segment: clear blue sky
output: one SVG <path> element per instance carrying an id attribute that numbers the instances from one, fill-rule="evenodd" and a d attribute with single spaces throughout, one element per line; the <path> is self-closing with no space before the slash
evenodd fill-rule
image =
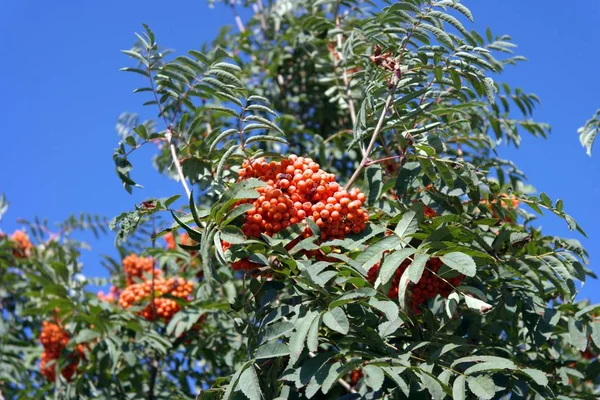
<path id="1" fill-rule="evenodd" d="M 129 61 L 118 50 L 129 48 L 143 22 L 150 25 L 163 45 L 181 52 L 198 47 L 216 35 L 219 27 L 234 22 L 231 10 L 221 5 L 211 10 L 205 1 L 180 1 L 175 8 L 158 1 L 43 1 L 21 0 L 0 2 L 0 26 L 2 94 L 0 111 L 2 126 L 0 156 L 4 171 L 0 178 L 0 192 L 8 196 L 11 207 L 1 226 L 7 233 L 17 228 L 16 218 L 48 217 L 51 221 L 64 219 L 72 212 L 92 212 L 112 217 L 148 197 L 162 197 L 182 191 L 178 185 L 154 173 L 150 161 L 151 151 L 141 152 L 134 158 L 134 176 L 145 188 L 130 195 L 123 190 L 113 171 L 112 153 L 118 141 L 114 126 L 122 111 L 140 111 L 140 97 L 130 94 L 138 82 L 135 76 L 117 71 Z M 474 13 L 478 30 L 491 25 L 495 34 L 509 33 L 519 46 L 518 52 L 529 58 L 530 62 L 508 68 L 502 79 L 539 95 L 542 101 L 535 118 L 553 125 L 553 133 L 547 141 L 525 138 L 519 151 L 505 150 L 503 156 L 514 160 L 529 176 L 531 183 L 554 199 L 563 198 L 566 210 L 587 230 L 589 240 L 568 231 L 564 222 L 552 216 L 541 220 L 545 233 L 580 238 L 591 254 L 593 270 L 600 271 L 600 212 L 596 201 L 600 196 L 600 144 L 594 157 L 589 159 L 579 144 L 576 131 L 600 106 L 599 44 L 600 40 L 600 3 L 596 0 L 559 1 L 487 0 L 464 0 Z M 92 242 L 93 250 L 84 254 L 85 272 L 90 275 L 105 275 L 99 264 L 98 253 L 115 254 L 112 236 Z M 600 283 L 593 281 L 584 286 L 583 295 L 600 302 Z"/>

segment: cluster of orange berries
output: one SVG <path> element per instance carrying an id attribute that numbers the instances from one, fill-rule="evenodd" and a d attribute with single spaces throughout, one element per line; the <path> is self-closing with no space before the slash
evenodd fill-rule
<path id="1" fill-rule="evenodd" d="M 519 207 L 520 201 L 512 194 L 501 193 L 497 196 L 500 200 L 500 204 L 505 210 L 512 211 Z M 495 204 L 499 201 L 495 199 L 491 201 L 485 200 L 481 200 L 480 204 L 486 205 L 491 211 L 494 218 L 499 218 L 498 213 L 494 210 L 493 204 Z M 504 221 L 509 223 L 514 221 L 510 215 L 505 215 Z"/>
<path id="2" fill-rule="evenodd" d="M 363 378 L 364 374 L 362 370 L 360 369 L 355 369 L 351 371 L 349 378 L 349 382 L 351 386 L 356 386 L 360 380 L 361 379 Z"/>
<path id="3" fill-rule="evenodd" d="M 309 218 L 313 220 L 320 229 L 322 239 L 341 239 L 351 233 L 360 233 L 365 227 L 370 215 L 362 208 L 367 197 L 357 189 L 346 191 L 335 180 L 337 176 L 325 172 L 312 159 L 290 155 L 286 160 L 268 162 L 263 158 L 244 162 L 238 174 L 240 179 L 258 178 L 266 182 L 266 186 L 256 189 L 261 195 L 253 202 L 254 208 L 248 211 L 242 230 L 249 237 L 259 237 L 261 233 L 272 235 L 294 224 Z M 311 233 L 307 227 L 306 236 Z"/>
<path id="4" fill-rule="evenodd" d="M 14 257 L 19 258 L 27 258 L 34 246 L 33 245 L 27 233 L 21 230 L 17 230 L 10 236 L 11 240 L 15 243 L 15 247 L 13 251 Z"/>
<path id="5" fill-rule="evenodd" d="M 410 297 L 410 305 L 416 314 L 422 314 L 419 306 L 434 298 L 439 294 L 446 299 L 455 287 L 460 285 L 465 276 L 461 274 L 455 277 L 444 280 L 439 277 L 437 273 L 444 263 L 438 258 L 430 258 L 427 262 L 420 280 L 413 286 Z M 413 260 L 407 258 L 396 271 L 393 277 L 391 285 L 387 295 L 393 299 L 398 298 L 399 284 L 402 276 Z M 376 263 L 368 272 L 368 281 L 372 284 L 374 284 L 378 276 L 380 265 Z"/>
<path id="6" fill-rule="evenodd" d="M 161 318 L 168 321 L 172 318 L 174 314 L 181 310 L 181 306 L 174 299 L 161 296 L 169 295 L 177 298 L 189 300 L 191 294 L 193 289 L 193 283 L 181 278 L 174 278 L 166 279 L 158 278 L 153 281 L 147 280 L 142 283 L 137 283 L 129 285 L 125 288 L 119 297 L 119 305 L 124 308 L 128 308 L 143 301 L 151 299 L 153 291 L 154 295 L 153 303 L 148 304 L 139 314 L 146 319 L 152 321 Z"/>
<path id="7" fill-rule="evenodd" d="M 167 245 L 167 249 L 172 250 L 176 249 L 177 248 L 177 244 L 175 240 L 175 238 L 172 232 L 170 232 L 164 235 L 164 239 Z M 185 233 L 178 235 L 179 241 L 179 243 L 180 243 L 184 245 L 190 246 L 194 244 L 193 242 L 187 233 Z"/>
<path id="8" fill-rule="evenodd" d="M 154 260 L 149 257 L 139 257 L 135 254 L 131 254 L 123 259 L 123 267 L 126 277 L 126 284 L 129 285 L 136 283 L 136 278 L 143 280 L 147 279 L 147 275 L 151 275 L 154 270 L 155 277 L 160 275 L 163 273 L 158 269 L 154 269 Z"/>
<path id="9" fill-rule="evenodd" d="M 39 339 L 44 349 L 41 358 L 40 369 L 42 375 L 50 381 L 55 381 L 56 377 L 56 363 L 64 349 L 66 348 L 70 338 L 69 334 L 57 324 L 46 321 L 44 321 L 42 327 L 42 331 Z M 80 359 L 84 357 L 83 345 L 78 345 L 77 352 L 71 355 L 68 365 L 62 369 L 61 374 L 65 379 L 70 380 L 75 372 Z"/>
<path id="10" fill-rule="evenodd" d="M 119 298 L 121 291 L 121 290 L 112 285 L 109 290 L 109 292 L 105 294 L 103 291 L 98 292 L 97 297 L 104 302 L 113 303 Z"/>

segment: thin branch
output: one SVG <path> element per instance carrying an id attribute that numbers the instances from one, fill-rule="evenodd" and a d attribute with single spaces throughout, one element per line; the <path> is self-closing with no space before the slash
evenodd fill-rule
<path id="1" fill-rule="evenodd" d="M 189 200 L 191 196 L 191 192 L 188 186 L 182 169 L 181 164 L 177 155 L 176 147 L 172 141 L 172 131 L 169 126 L 166 133 L 166 138 L 169 144 L 171 154 L 173 162 L 180 180 L 185 191 L 188 199 Z"/>
<path id="2" fill-rule="evenodd" d="M 390 90 L 381 114 L 368 146 L 362 160 L 352 176 L 346 185 L 344 189 L 348 190 L 356 180 L 362 171 L 369 161 L 369 157 L 374 147 L 380 132 L 383 126 L 384 121 L 388 111 L 393 101 L 394 97 L 395 88 L 397 83 L 394 83 Z"/>
<path id="3" fill-rule="evenodd" d="M 235 0 L 231 0 L 230 3 L 232 9 L 234 13 L 234 18 L 237 26 L 240 32 L 243 33 L 246 31 L 244 24 L 239 15 L 236 8 L 235 4 Z"/>
<path id="4" fill-rule="evenodd" d="M 340 50 L 336 52 L 339 58 L 339 63 L 342 67 L 343 73 L 343 78 L 350 114 L 352 125 L 353 131 L 355 128 L 357 119 L 354 102 L 352 97 L 352 93 L 350 84 L 350 80 L 345 64 L 344 56 L 342 51 L 343 45 L 343 33 L 340 31 L 337 36 L 337 45 Z M 340 29 L 341 24 L 341 20 L 338 14 L 339 6 L 339 0 L 336 9 L 336 28 Z M 363 156 L 365 155 L 364 143 L 360 140 L 361 151 Z"/>

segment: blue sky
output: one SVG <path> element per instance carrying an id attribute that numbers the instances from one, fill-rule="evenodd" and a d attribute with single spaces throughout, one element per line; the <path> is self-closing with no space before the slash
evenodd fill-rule
<path id="1" fill-rule="evenodd" d="M 112 153 L 118 141 L 114 126 L 122 111 L 140 111 L 141 98 L 130 93 L 139 82 L 135 76 L 117 71 L 129 62 L 118 50 L 129 48 L 142 23 L 149 24 L 163 45 L 181 52 L 196 48 L 216 35 L 220 26 L 234 23 L 231 10 L 221 5 L 211 10 L 205 1 L 180 1 L 175 8 L 158 1 L 69 1 L 47 2 L 21 0 L 0 2 L 0 36 L 3 50 L 0 74 L 2 81 L 1 119 L 3 127 L 0 155 L 5 172 L 0 176 L 0 193 L 7 194 L 11 207 L 1 226 L 7 233 L 17 228 L 16 218 L 46 217 L 52 221 L 65 219 L 71 212 L 90 212 L 112 217 L 148 197 L 162 197 L 181 192 L 179 185 L 154 173 L 150 162 L 151 148 L 141 151 L 133 158 L 135 179 L 145 186 L 130 196 L 123 190 L 113 170 Z M 495 34 L 508 33 L 519 46 L 518 52 L 531 60 L 516 67 L 509 67 L 502 79 L 540 96 L 542 102 L 535 119 L 552 124 L 553 134 L 545 141 L 525 137 L 519 150 L 505 149 L 501 155 L 515 161 L 529 176 L 531 183 L 554 199 L 563 198 L 566 211 L 579 221 L 588 234 L 588 240 L 568 230 L 564 222 L 552 216 L 540 220 L 546 233 L 579 238 L 590 251 L 594 271 L 600 257 L 600 212 L 595 200 L 600 196 L 600 180 L 596 173 L 600 166 L 600 145 L 594 158 L 588 158 L 579 143 L 576 131 L 600 106 L 600 86 L 598 45 L 600 38 L 600 3 L 596 0 L 559 1 L 485 0 L 463 0 L 472 9 L 479 31 L 491 25 Z M 82 256 L 87 275 L 103 275 L 98 254 L 115 254 L 112 236 L 91 242 L 93 249 Z M 584 287 L 582 295 L 600 302 L 600 284 L 594 280 Z"/>

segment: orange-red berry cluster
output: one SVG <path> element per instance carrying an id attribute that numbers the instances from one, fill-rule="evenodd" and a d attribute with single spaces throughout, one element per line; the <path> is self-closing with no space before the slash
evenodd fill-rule
<path id="1" fill-rule="evenodd" d="M 150 280 L 140 283 L 132 284 L 123 290 L 119 298 L 119 304 L 124 308 L 129 308 L 134 305 L 146 301 L 150 302 L 152 291 L 154 288 L 154 301 L 146 306 L 139 314 L 147 320 L 153 321 L 159 318 L 166 320 L 170 320 L 174 314 L 181 310 L 181 306 L 172 298 L 161 297 L 167 295 L 188 300 L 193 288 L 193 283 L 182 278 L 171 278 L 169 279 L 155 278 L 154 283 Z"/>
<path id="2" fill-rule="evenodd" d="M 356 386 L 360 380 L 361 379 L 363 378 L 364 374 L 362 370 L 360 369 L 355 369 L 351 371 L 349 379 L 350 382 L 349 382 L 351 386 Z"/>
<path id="3" fill-rule="evenodd" d="M 514 211 L 519 206 L 520 202 L 513 194 L 500 193 L 498 197 L 500 200 L 500 205 L 505 209 L 509 211 Z M 500 217 L 492 205 L 497 203 L 499 201 L 495 199 L 491 201 L 485 200 L 481 200 L 480 204 L 486 205 L 491 211 L 494 218 L 498 218 Z M 510 215 L 505 215 L 504 221 L 509 223 L 514 221 Z"/>
<path id="4" fill-rule="evenodd" d="M 435 298 L 438 294 L 447 299 L 454 287 L 459 286 L 464 278 L 462 274 L 458 276 L 444 280 L 439 277 L 437 273 L 443 264 L 439 258 L 430 258 L 427 262 L 420 280 L 413 286 L 410 297 L 410 304 L 416 315 L 421 313 L 419 306 L 426 303 L 430 299 Z M 413 260 L 406 259 L 395 272 L 390 288 L 387 296 L 393 299 L 397 298 L 399 289 L 399 284 L 402 276 Z M 368 271 L 368 281 L 374 285 L 378 275 L 380 266 L 377 264 Z"/>
<path id="5" fill-rule="evenodd" d="M 172 232 L 170 232 L 164 235 L 164 239 L 167 245 L 167 249 L 172 250 L 176 249 L 177 247 L 177 243 L 174 236 Z M 179 243 L 185 245 L 190 246 L 194 244 L 193 242 L 187 233 L 182 233 L 184 234 L 178 235 Z"/>
<path id="6" fill-rule="evenodd" d="M 55 381 L 56 377 L 56 363 L 69 342 L 70 338 L 69 334 L 57 324 L 46 321 L 44 321 L 42 327 L 42 331 L 39 339 L 44 349 L 41 358 L 40 369 L 42 375 L 50 381 Z M 66 367 L 62 369 L 61 373 L 65 379 L 70 380 L 76 371 L 80 358 L 84 358 L 84 353 L 82 344 L 77 346 L 77 353 L 70 355 L 70 361 Z"/>
<path id="7" fill-rule="evenodd" d="M 101 300 L 105 302 L 113 303 L 119 298 L 121 291 L 121 290 L 112 285 L 109 290 L 109 292 L 105 294 L 103 291 L 98 292 L 97 297 Z"/>
<path id="8" fill-rule="evenodd" d="M 593 360 L 597 358 L 599 356 L 593 352 L 590 345 L 589 347 L 589 344 L 585 351 L 581 352 L 581 357 L 587 360 Z"/>
<path id="9" fill-rule="evenodd" d="M 13 255 L 17 258 L 27 258 L 34 247 L 27 233 L 21 230 L 16 230 L 11 236 L 11 240 L 14 242 L 15 246 L 14 245 Z"/>
<path id="10" fill-rule="evenodd" d="M 126 284 L 129 285 L 136 283 L 136 278 L 143 280 L 147 279 L 149 274 L 151 276 L 153 269 L 156 277 L 161 275 L 161 271 L 157 269 L 154 269 L 154 260 L 149 257 L 139 257 L 135 254 L 131 254 L 123 259 L 123 267 L 126 277 Z"/>
<path id="11" fill-rule="evenodd" d="M 258 178 L 266 182 L 265 186 L 256 190 L 261 194 L 253 203 L 254 208 L 248 211 L 242 230 L 247 236 L 259 237 L 261 233 L 272 235 L 289 226 L 309 218 L 313 220 L 320 229 L 322 239 L 342 239 L 346 234 L 362 232 L 370 216 L 362 207 L 367 197 L 356 188 L 346 192 L 335 180 L 337 176 L 325 172 L 312 159 L 290 155 L 286 160 L 268 162 L 263 158 L 244 162 L 239 173 L 239 179 Z"/>

